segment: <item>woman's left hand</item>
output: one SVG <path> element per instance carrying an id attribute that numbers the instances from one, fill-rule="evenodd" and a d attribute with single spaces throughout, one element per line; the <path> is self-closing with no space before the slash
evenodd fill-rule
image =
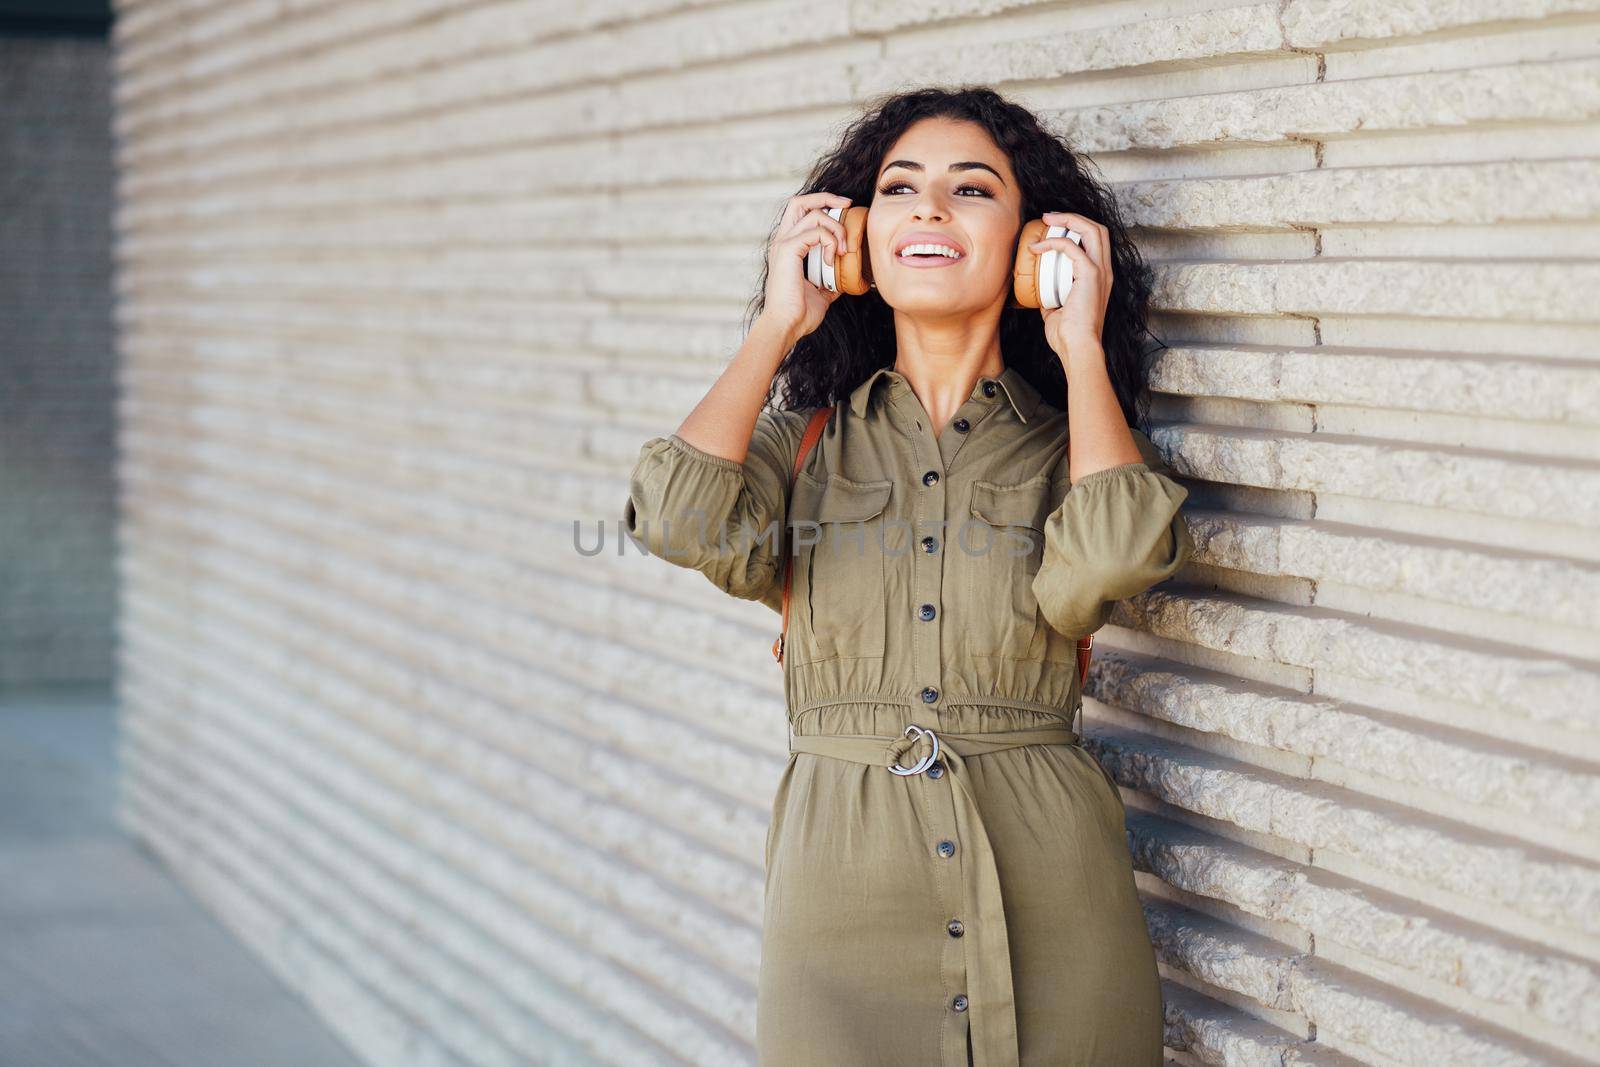
<path id="1" fill-rule="evenodd" d="M 1071 259 L 1072 284 L 1065 304 L 1059 308 L 1041 308 L 1047 341 L 1061 359 L 1070 376 L 1073 356 L 1100 352 L 1103 360 L 1102 340 L 1105 314 L 1114 278 L 1107 227 L 1080 214 L 1069 212 L 1045 212 L 1042 217 L 1048 225 L 1068 227 L 1082 237 L 1082 248 L 1068 237 L 1044 238 L 1028 246 L 1037 254 L 1053 247 Z"/>

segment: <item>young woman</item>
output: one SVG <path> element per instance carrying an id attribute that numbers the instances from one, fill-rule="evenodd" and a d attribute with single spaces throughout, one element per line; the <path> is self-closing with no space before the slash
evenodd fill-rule
<path id="1" fill-rule="evenodd" d="M 1178 572 L 1194 547 L 1178 510 L 1186 495 L 1139 430 L 1149 272 L 1126 236 L 1112 197 L 1031 113 L 986 89 L 922 90 L 890 96 L 856 121 L 782 213 L 742 349 L 674 434 L 645 442 L 631 479 L 625 526 L 655 554 L 700 571 L 725 592 L 780 608 L 785 559 L 794 565 L 783 669 L 792 741 L 769 829 L 756 1041 L 763 1066 L 872 1065 L 1160 1067 L 1164 1009 L 1154 952 L 1139 904 L 1117 786 L 1072 729 L 1081 698 L 1075 643 L 1107 622 L 1113 604 Z M 1039 216 L 1083 235 L 1040 242 L 1071 257 L 1074 281 L 1064 307 L 1025 309 L 1011 298 L 1021 227 Z M 875 289 L 848 299 L 807 282 L 803 260 L 815 245 L 831 263 L 844 248 L 845 230 L 824 208 L 869 204 L 866 244 Z M 791 472 L 810 415 L 836 404 L 798 476 Z"/>

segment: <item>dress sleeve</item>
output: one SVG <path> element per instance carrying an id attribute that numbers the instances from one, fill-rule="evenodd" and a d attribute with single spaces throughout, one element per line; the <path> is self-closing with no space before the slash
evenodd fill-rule
<path id="1" fill-rule="evenodd" d="M 1059 482 L 1067 486 L 1060 504 L 1046 518 L 1042 561 L 1031 586 L 1046 621 L 1064 635 L 1075 638 L 1094 632 L 1108 621 L 1114 602 L 1137 594 L 1178 572 L 1194 551 L 1194 542 L 1178 509 L 1189 493 L 1169 476 L 1171 472 L 1145 434 L 1133 429 L 1134 441 L 1146 459 L 1093 472 L 1074 483 L 1067 483 L 1065 456 L 1060 462 Z"/>
<path id="2" fill-rule="evenodd" d="M 788 480 L 803 429 L 812 411 L 776 411 L 764 408 L 757 420 L 743 464 L 701 450 L 674 433 L 644 442 L 630 478 L 629 496 L 623 512 L 623 530 L 668 563 L 697 570 L 721 590 L 736 598 L 760 601 L 781 611 L 782 554 L 788 503 Z"/>

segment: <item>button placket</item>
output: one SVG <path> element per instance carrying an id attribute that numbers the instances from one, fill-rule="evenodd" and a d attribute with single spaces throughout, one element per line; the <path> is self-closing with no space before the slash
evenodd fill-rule
<path id="1" fill-rule="evenodd" d="M 946 471 L 952 467 L 957 453 L 963 444 L 982 421 L 989 416 L 997 405 L 999 387 L 993 379 L 983 378 L 974 388 L 967 401 L 962 404 L 944 432 L 936 437 Z"/>
<path id="2" fill-rule="evenodd" d="M 917 485 L 912 510 L 918 533 L 932 527 L 939 535 L 924 534 L 920 541 L 923 551 L 911 553 L 913 604 L 918 620 L 912 629 L 912 670 L 918 689 L 912 703 L 911 720 L 920 723 L 932 718 L 935 730 L 942 729 L 942 596 L 945 577 L 945 543 L 948 527 L 948 467 L 953 448 L 948 453 L 935 437 L 925 417 L 913 417 L 907 408 L 917 404 L 913 395 L 902 414 L 901 428 L 906 431 L 923 473 Z M 928 808 L 938 856 L 953 863 L 949 868 L 937 866 L 930 871 L 945 907 L 959 908 L 967 906 L 966 877 L 956 847 L 958 828 L 953 802 L 949 797 L 943 760 L 937 760 L 919 776 L 926 786 L 945 794 Z M 960 936 L 947 933 L 941 965 L 946 989 L 965 990 L 968 984 L 967 950 Z M 967 994 L 959 993 L 947 1003 L 952 1009 L 946 1017 L 954 1027 L 967 1010 Z M 967 1039 L 964 1024 L 946 1042 L 946 1048 L 964 1047 Z M 951 432 L 939 436 L 952 439 L 963 435 Z M 896 393 L 897 404 L 909 394 Z"/>
<path id="3" fill-rule="evenodd" d="M 917 621 L 912 630 L 912 657 L 913 679 L 920 683 L 916 700 L 931 716 L 911 716 L 920 723 L 930 717 L 936 730 L 944 726 L 940 715 L 943 613 L 941 609 L 944 578 L 943 550 L 938 538 L 925 534 L 921 539 L 922 552 L 912 552 L 914 611 Z M 948 496 L 943 457 L 930 464 L 927 460 L 940 454 L 926 419 L 906 410 L 913 405 L 921 412 L 921 406 L 909 389 L 894 390 L 891 401 L 901 407 L 902 429 L 906 430 L 917 462 L 924 467 L 912 506 L 913 522 L 918 532 L 932 528 L 944 533 Z"/>
<path id="4" fill-rule="evenodd" d="M 921 775 L 928 783 L 928 827 L 933 844 L 932 873 L 938 885 L 940 903 L 945 907 L 943 969 L 945 990 L 954 991 L 946 1006 L 952 1009 L 945 1017 L 953 1022 L 968 1010 L 967 999 L 978 971 L 974 971 L 990 938 L 974 922 L 981 922 L 981 904 L 973 889 L 979 869 L 971 865 L 976 856 L 963 840 L 964 821 L 959 812 L 957 790 L 964 788 L 954 778 L 966 764 L 958 754 L 947 754 L 942 747 L 938 757 Z M 954 996 L 960 996 L 962 1006 L 957 1006 Z"/>
<path id="5" fill-rule="evenodd" d="M 890 391 L 891 416 L 908 440 L 923 471 L 912 505 L 913 526 L 934 526 L 946 542 L 949 535 L 949 464 L 972 430 L 994 410 L 995 398 L 978 398 L 981 386 L 957 414 L 966 421 L 966 429 L 935 435 L 925 411 L 904 382 L 896 381 Z M 944 627 L 944 559 L 948 547 L 932 537 L 923 537 L 923 550 L 912 554 L 912 611 L 919 617 L 912 627 L 912 670 L 917 693 L 910 703 L 910 723 L 939 731 L 944 724 L 941 631 Z M 939 852 L 951 864 L 934 866 L 933 874 L 946 914 L 956 918 L 974 908 L 973 870 L 964 857 L 968 849 L 956 847 L 962 840 L 953 780 L 957 763 L 940 758 L 917 776 L 930 790 L 930 829 Z M 971 980 L 973 941 L 962 917 L 947 922 L 941 971 L 947 990 L 967 990 Z M 941 1045 L 965 1058 L 967 1041 L 965 1020 L 969 993 L 958 992 L 946 1004 L 955 1009 L 945 1015 L 953 1028 Z M 930 606 L 932 617 L 922 617 L 924 606 Z"/>

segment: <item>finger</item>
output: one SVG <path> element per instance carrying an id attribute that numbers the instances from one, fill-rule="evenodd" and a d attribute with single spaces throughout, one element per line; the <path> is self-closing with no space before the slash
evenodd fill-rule
<path id="1" fill-rule="evenodd" d="M 1091 278 L 1098 280 L 1104 272 L 1087 251 L 1069 238 L 1059 237 L 1041 239 L 1030 244 L 1029 248 L 1038 253 L 1054 248 L 1070 257 L 1072 264 L 1072 276 L 1074 283 Z"/>
<path id="2" fill-rule="evenodd" d="M 1031 243 L 1028 247 L 1035 252 L 1040 252 L 1053 248 L 1066 253 L 1074 259 L 1094 263 L 1087 250 L 1069 238 L 1068 237 L 1042 238 Z"/>
<path id="3" fill-rule="evenodd" d="M 851 203 L 851 198 L 825 191 L 817 191 L 811 193 L 801 194 L 794 199 L 800 202 L 804 207 L 809 208 L 819 206 L 846 207 Z"/>
<path id="4" fill-rule="evenodd" d="M 805 255 L 813 246 L 824 245 L 831 240 L 831 235 L 819 228 L 808 227 L 800 230 L 781 241 L 779 246 L 790 253 L 799 256 Z"/>
<path id="5" fill-rule="evenodd" d="M 820 210 L 812 210 L 802 217 L 791 232 L 785 236 L 790 237 L 819 228 L 831 234 L 833 238 L 833 244 L 840 248 L 846 245 L 846 232 L 842 223 Z"/>
<path id="6" fill-rule="evenodd" d="M 1073 270 L 1075 279 L 1103 273 L 1103 266 L 1088 249 L 1065 237 L 1042 239 L 1030 246 L 1037 252 L 1053 248 L 1069 256 L 1074 265 Z M 1090 238 L 1085 237 L 1086 244 Z"/>
<path id="7" fill-rule="evenodd" d="M 778 233 L 785 236 L 790 232 L 805 210 L 796 197 L 787 200 L 778 228 Z"/>
<path id="8" fill-rule="evenodd" d="M 1099 222 L 1081 214 L 1073 212 L 1046 212 L 1041 216 L 1049 223 L 1060 225 L 1071 224 L 1073 229 L 1083 233 L 1092 230 L 1106 231 L 1104 225 Z"/>
<path id="9" fill-rule="evenodd" d="M 843 223 L 820 209 L 814 209 L 802 219 L 802 223 L 811 223 L 829 230 L 834 236 L 837 244 L 842 248 L 846 241 L 846 233 Z"/>
<path id="10" fill-rule="evenodd" d="M 824 248 L 823 254 L 831 265 L 834 261 L 835 239 L 831 233 L 821 227 L 805 227 L 781 244 L 787 254 L 803 258 L 813 246 L 820 245 Z"/>
<path id="11" fill-rule="evenodd" d="M 819 215 L 819 224 L 824 225 L 834 234 L 838 250 L 847 250 L 848 242 L 848 236 L 843 223 L 824 213 Z"/>
<path id="12" fill-rule="evenodd" d="M 781 228 L 787 230 L 791 228 L 809 211 L 826 207 L 837 207 L 843 209 L 849 206 L 851 202 L 849 198 L 825 191 L 817 191 L 812 193 L 800 194 L 791 198 L 786 205 Z"/>
<path id="13" fill-rule="evenodd" d="M 1071 229 L 1083 235 L 1092 261 L 1099 265 L 1109 263 L 1109 230 L 1102 224 L 1081 214 L 1073 212 L 1046 212 L 1043 217 L 1048 221 L 1060 225 L 1070 225 Z"/>

